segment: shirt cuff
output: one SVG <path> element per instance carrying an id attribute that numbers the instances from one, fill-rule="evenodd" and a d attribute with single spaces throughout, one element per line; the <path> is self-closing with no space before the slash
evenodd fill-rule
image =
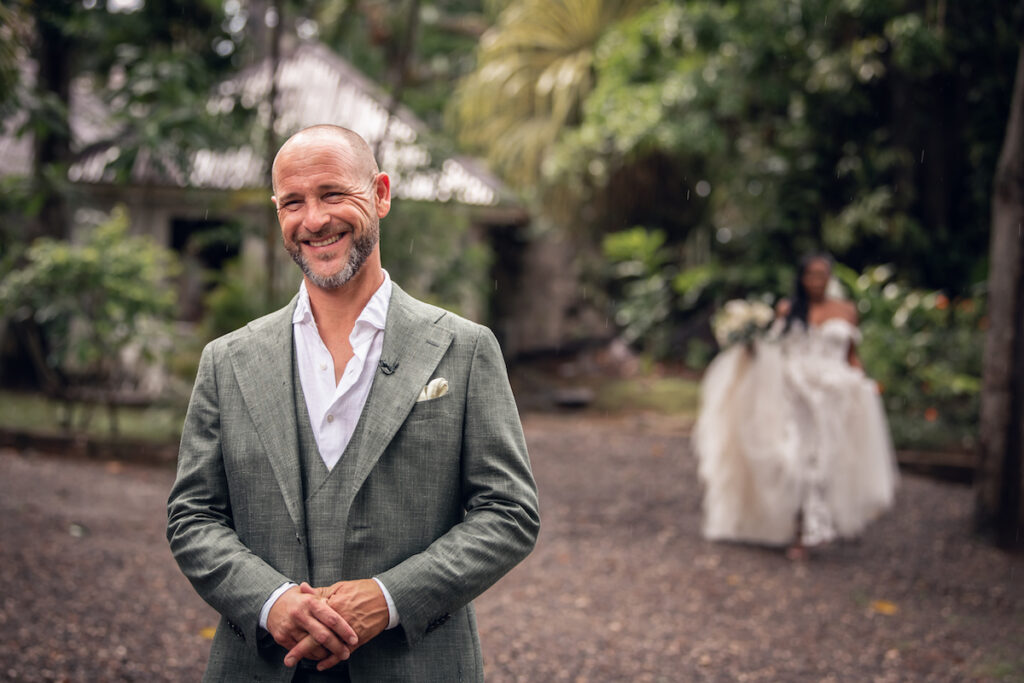
<path id="1" fill-rule="evenodd" d="M 380 588 L 385 598 L 387 604 L 389 615 L 389 621 L 385 630 L 389 630 L 398 626 L 400 622 L 400 619 L 394 602 L 388 590 L 380 580 L 375 577 L 373 579 Z"/>
<path id="2" fill-rule="evenodd" d="M 286 582 L 276 589 L 270 596 L 264 604 L 259 616 L 259 626 L 267 631 L 267 622 L 270 610 L 278 598 L 286 591 L 297 584 L 290 582 Z"/>

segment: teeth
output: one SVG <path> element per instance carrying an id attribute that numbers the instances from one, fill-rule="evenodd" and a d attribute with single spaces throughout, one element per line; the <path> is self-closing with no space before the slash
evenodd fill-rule
<path id="1" fill-rule="evenodd" d="M 340 234 L 318 241 L 310 241 L 309 244 L 314 247 L 319 247 L 326 246 L 335 242 L 341 239 L 341 235 Z"/>

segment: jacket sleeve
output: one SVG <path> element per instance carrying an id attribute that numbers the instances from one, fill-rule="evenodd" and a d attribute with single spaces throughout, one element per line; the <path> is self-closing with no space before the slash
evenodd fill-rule
<path id="1" fill-rule="evenodd" d="M 461 497 L 466 514 L 463 519 L 423 551 L 378 575 L 393 597 L 408 641 L 412 644 L 488 588 L 529 554 L 535 544 L 540 525 L 537 494 L 520 420 L 498 344 L 490 330 L 479 326 L 468 377 L 461 457 Z"/>
<path id="2" fill-rule="evenodd" d="M 222 432 L 224 411 L 219 402 L 217 366 L 218 347 L 215 341 L 204 348 L 183 429 L 178 459 L 176 480 L 169 495 L 167 536 L 174 559 L 200 596 L 240 631 L 247 644 L 254 650 L 259 640 L 259 613 L 269 595 L 283 583 L 290 580 L 246 547 L 239 538 L 233 521 L 228 479 L 222 457 Z"/>

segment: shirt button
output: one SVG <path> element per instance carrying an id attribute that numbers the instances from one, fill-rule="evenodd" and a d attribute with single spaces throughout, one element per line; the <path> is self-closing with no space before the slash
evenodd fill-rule
<path id="1" fill-rule="evenodd" d="M 329 423 L 333 423 L 334 419 L 334 416 L 329 414 L 327 417 L 327 422 Z"/>
<path id="2" fill-rule="evenodd" d="M 321 371 L 325 371 L 327 370 L 327 366 L 325 363 L 321 363 L 320 365 L 320 369 Z"/>

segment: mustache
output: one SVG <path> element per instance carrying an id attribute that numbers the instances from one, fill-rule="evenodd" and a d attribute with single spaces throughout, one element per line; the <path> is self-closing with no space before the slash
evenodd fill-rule
<path id="1" fill-rule="evenodd" d="M 293 239 L 297 242 L 320 241 L 354 232 L 351 228 L 347 226 L 342 228 L 334 230 L 326 230 L 314 233 L 306 231 L 296 234 Z"/>

